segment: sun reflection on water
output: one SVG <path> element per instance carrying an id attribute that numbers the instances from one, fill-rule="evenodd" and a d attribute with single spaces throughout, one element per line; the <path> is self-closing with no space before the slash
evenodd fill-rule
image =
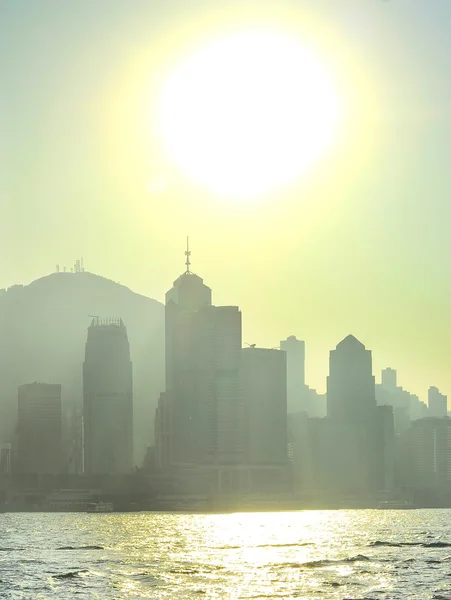
<path id="1" fill-rule="evenodd" d="M 17 554 L 2 551 L 2 580 L 22 594 L 37 589 L 26 597 L 43 597 L 38 585 L 45 589 L 45 598 L 71 598 L 76 589 L 78 598 L 114 599 L 119 598 L 205 598 L 209 599 L 299 597 L 311 600 L 384 597 L 425 599 L 439 593 L 445 597 L 450 591 L 447 576 L 449 572 L 449 547 L 436 545 L 425 550 L 424 543 L 431 540 L 451 541 L 448 511 L 348 511 L 344 510 L 267 513 L 203 514 L 173 514 L 49 515 L 3 515 L 4 521 L 11 520 L 14 525 L 4 530 L 1 547 L 23 549 Z"/>

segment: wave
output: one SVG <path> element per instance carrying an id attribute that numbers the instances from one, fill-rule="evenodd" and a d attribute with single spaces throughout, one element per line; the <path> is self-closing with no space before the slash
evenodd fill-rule
<path id="1" fill-rule="evenodd" d="M 309 546 L 314 545 L 313 542 L 305 542 L 301 543 L 281 543 L 273 544 L 251 545 L 234 545 L 218 546 L 210 547 L 210 549 L 222 550 L 237 549 L 243 549 L 245 550 L 255 548 L 277 548 L 300 547 Z"/>
<path id="2" fill-rule="evenodd" d="M 305 563 L 300 564 L 301 567 L 313 567 L 329 566 L 337 564 L 345 564 L 355 562 L 364 562 L 371 561 L 370 557 L 360 554 L 356 555 L 356 556 L 343 559 L 325 559 L 316 561 L 312 561 Z"/>
<path id="3" fill-rule="evenodd" d="M 0 547 L 0 552 L 7 552 L 18 551 L 22 551 L 25 549 L 23 548 L 16 548 L 4 547 Z"/>
<path id="4" fill-rule="evenodd" d="M 301 543 L 273 544 L 266 544 L 254 546 L 250 546 L 251 547 L 260 548 L 278 547 L 282 548 L 287 547 L 300 547 L 313 545 L 313 543 L 311 542 L 303 542 L 305 543 Z M 247 547 L 245 548 L 249 548 L 249 546 L 245 546 Z"/>
<path id="5" fill-rule="evenodd" d="M 451 547 L 451 543 L 441 541 L 427 542 L 398 542 L 382 541 L 378 540 L 368 544 L 369 546 L 376 547 L 380 546 L 393 547 L 412 547 L 435 548 L 444 548 Z"/>
<path id="6" fill-rule="evenodd" d="M 53 577 L 57 579 L 71 579 L 79 576 L 84 573 L 88 572 L 88 570 L 86 569 L 81 569 L 83 570 L 71 571 L 66 573 L 58 574 L 54 574 Z"/>
<path id="7" fill-rule="evenodd" d="M 216 571 L 223 570 L 226 568 L 222 565 L 204 565 L 200 564 L 192 567 L 188 566 L 182 566 L 171 569 L 168 572 L 172 574 L 182 574 L 193 575 L 207 573 L 212 573 Z"/>
<path id="8" fill-rule="evenodd" d="M 94 545 L 89 545 L 87 546 L 66 546 L 58 547 L 57 550 L 104 550 L 104 546 Z"/>
<path id="9" fill-rule="evenodd" d="M 360 554 L 353 557 L 346 558 L 342 559 L 323 559 L 301 563 L 280 563 L 274 564 L 271 566 L 281 567 L 288 568 L 286 567 L 297 568 L 318 568 L 330 566 L 347 564 L 355 562 L 370 562 L 372 559 L 364 555 Z"/>
<path id="10" fill-rule="evenodd" d="M 182 569 L 173 569 L 169 570 L 169 573 L 174 574 L 180 574 L 195 575 L 200 573 L 202 572 L 198 569 L 194 569 L 186 568 L 185 569 L 181 568 Z"/>

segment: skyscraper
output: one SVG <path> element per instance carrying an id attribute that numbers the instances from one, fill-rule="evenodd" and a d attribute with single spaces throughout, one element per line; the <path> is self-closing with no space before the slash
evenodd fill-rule
<path id="1" fill-rule="evenodd" d="M 328 416 L 337 421 L 352 423 L 368 423 L 373 416 L 376 408 L 375 387 L 375 379 L 372 373 L 372 358 L 371 351 L 365 349 L 364 345 L 353 336 L 349 335 L 337 345 L 336 349 L 330 352 L 330 373 L 327 379 L 327 410 Z"/>
<path id="2" fill-rule="evenodd" d="M 375 426 L 376 412 L 375 379 L 372 373 L 372 354 L 362 343 L 350 334 L 337 345 L 336 349 L 330 352 L 330 373 L 327 379 L 327 412 L 338 440 L 333 449 L 333 458 L 340 467 L 340 475 L 344 481 L 348 480 L 350 485 L 350 472 L 358 470 L 354 463 L 358 460 L 359 480 L 367 482 L 365 486 L 361 486 L 360 491 L 378 488 L 382 485 L 380 464 L 382 452 L 381 442 L 382 438 L 378 433 Z"/>
<path id="3" fill-rule="evenodd" d="M 428 401 L 429 415 L 427 416 L 433 417 L 442 418 L 447 416 L 447 396 L 441 393 L 436 386 L 431 386 L 428 391 Z"/>
<path id="4" fill-rule="evenodd" d="M 36 383 L 21 385 L 18 390 L 17 463 L 15 471 L 22 474 L 58 474 L 61 470 L 62 439 L 61 406 L 61 385 Z"/>
<path id="5" fill-rule="evenodd" d="M 83 369 L 83 406 L 84 472 L 90 474 L 123 474 L 131 471 L 133 467 L 133 399 L 132 366 L 126 327 L 121 319 L 103 320 L 94 318 L 88 330 Z"/>
<path id="6" fill-rule="evenodd" d="M 250 464 L 287 464 L 287 395 L 286 372 L 286 353 L 280 350 L 256 348 L 243 348 L 242 353 L 243 395 L 247 427 L 247 456 Z"/>
<path id="7" fill-rule="evenodd" d="M 211 289 L 204 285 L 203 280 L 190 271 L 190 253 L 187 248 L 186 271 L 176 281 L 166 295 L 166 394 L 163 401 L 169 406 L 170 434 L 170 463 L 178 465 L 185 464 L 233 464 L 242 461 L 244 455 L 243 420 L 240 368 L 242 338 L 241 329 L 241 313 L 237 307 L 230 306 L 216 307 L 211 305 Z M 157 418 L 165 414 L 161 406 Z M 158 426 L 156 431 L 161 431 L 162 427 Z"/>
<path id="8" fill-rule="evenodd" d="M 280 342 L 280 349 L 286 352 L 287 389 L 287 409 L 288 413 L 293 413 L 298 412 L 304 409 L 303 404 L 305 381 L 305 342 L 298 339 L 293 335 Z"/>
<path id="9" fill-rule="evenodd" d="M 397 388 L 397 371 L 391 368 L 386 368 L 381 371 L 381 384 L 384 389 L 391 393 L 395 393 Z"/>

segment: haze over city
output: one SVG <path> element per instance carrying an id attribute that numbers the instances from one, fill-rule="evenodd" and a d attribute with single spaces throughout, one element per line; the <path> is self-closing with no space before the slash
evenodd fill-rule
<path id="1" fill-rule="evenodd" d="M 451 287 L 449 146 L 451 138 L 451 1 L 439 0 L 0 0 L 0 484 L 0 598 L 160 598 L 174 599 L 303 598 L 310 600 L 450 598 L 451 498 L 451 323 L 448 306 Z"/>
<path id="2" fill-rule="evenodd" d="M 214 6 L 206 2 L 79 2 L 70 4 L 47 0 L 36 3 L 19 0 L 0 2 L 0 193 L 2 249 L 0 287 L 26 284 L 84 255 L 87 269 L 128 286 L 135 291 L 161 301 L 176 274 L 182 270 L 186 234 L 191 237 L 193 268 L 213 287 L 215 304 L 238 304 L 243 312 L 243 339 L 270 348 L 293 332 L 307 341 L 307 381 L 324 392 L 329 350 L 351 331 L 373 351 L 375 373 L 389 365 L 398 369 L 400 384 L 425 399 L 430 384 L 451 391 L 448 358 L 451 350 L 447 300 L 449 285 L 448 187 L 447 159 L 451 124 L 448 109 L 450 97 L 448 28 L 451 17 L 451 5 L 445 0 L 342 1 L 310 0 L 277 3 L 231 2 Z M 284 40 L 300 36 L 319 69 L 310 80 L 333 88 L 332 102 L 319 117 L 333 128 L 332 140 L 320 128 L 312 131 L 310 142 L 324 136 L 324 148 L 297 176 L 285 171 L 292 137 L 277 139 L 277 153 L 261 156 L 257 147 L 243 146 L 257 157 L 247 168 L 267 173 L 268 190 L 258 188 L 250 176 L 221 188 L 221 172 L 213 181 L 199 175 L 197 162 L 206 158 L 195 145 L 191 163 L 170 153 L 170 143 L 183 143 L 169 134 L 162 143 L 152 115 L 169 76 L 184 70 L 209 68 L 201 53 L 217 39 L 226 41 L 238 31 L 240 36 L 229 64 L 216 46 L 216 59 L 232 69 L 240 63 L 238 53 L 251 66 L 256 57 L 244 56 L 248 39 L 264 48 L 266 36 L 274 36 L 276 60 L 284 60 Z M 225 156 L 212 143 L 212 159 L 229 160 L 241 145 L 233 136 Z M 244 89 L 257 95 L 268 91 L 264 81 L 254 77 Z M 213 93 L 205 84 L 187 96 L 190 102 Z M 273 133 L 262 125 L 263 140 Z M 246 123 L 246 110 L 235 114 Z M 264 123 L 259 114 L 251 127 Z M 201 142 L 210 138 L 199 129 Z"/>

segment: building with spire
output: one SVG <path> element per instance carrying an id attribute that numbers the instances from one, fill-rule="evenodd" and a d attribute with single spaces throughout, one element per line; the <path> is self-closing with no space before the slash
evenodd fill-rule
<path id="1" fill-rule="evenodd" d="M 86 474 L 123 474 L 133 471 L 133 397 L 132 366 L 127 331 L 122 319 L 102 319 L 95 317 L 88 330 L 83 369 L 83 424 L 84 470 Z"/>
<path id="2" fill-rule="evenodd" d="M 241 329 L 241 313 L 236 306 L 212 306 L 211 288 L 204 284 L 202 279 L 191 271 L 190 250 L 187 244 L 185 272 L 175 280 L 173 286 L 166 294 L 165 319 L 166 349 L 166 392 L 160 399 L 155 422 L 157 456 L 159 465 L 237 464 L 243 460 L 244 450 L 243 412 L 240 373 L 242 336 Z"/>

